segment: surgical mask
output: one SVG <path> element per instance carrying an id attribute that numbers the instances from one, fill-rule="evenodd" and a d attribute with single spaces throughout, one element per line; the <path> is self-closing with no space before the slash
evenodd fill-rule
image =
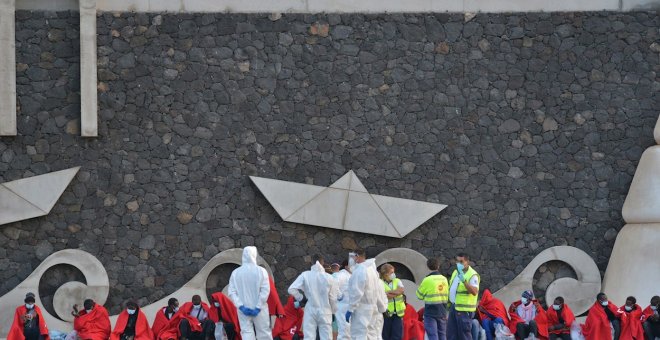
<path id="1" fill-rule="evenodd" d="M 396 279 L 396 275 L 397 274 L 393 273 L 389 275 L 389 279 L 392 280 Z"/>
<path id="2" fill-rule="evenodd" d="M 629 312 L 632 311 L 633 307 L 632 309 L 632 306 L 625 306 L 625 308 L 624 306 L 625 310 Z"/>
<path id="3" fill-rule="evenodd" d="M 25 306 L 27 309 L 32 309 L 34 308 L 34 304 L 30 303 L 26 303 Z"/>
<path id="4" fill-rule="evenodd" d="M 529 301 L 527 298 L 524 297 L 522 298 L 521 299 L 522 304 L 527 305 Z"/>
<path id="5" fill-rule="evenodd" d="M 355 259 L 356 255 L 355 253 L 349 253 L 349 257 L 348 262 L 349 268 L 351 268 L 355 266 L 357 264 Z"/>
<path id="6" fill-rule="evenodd" d="M 175 312 L 178 312 L 179 308 L 180 307 L 176 307 L 172 310 Z"/>
<path id="7" fill-rule="evenodd" d="M 464 268 L 465 268 L 463 264 L 459 262 L 456 264 L 458 272 L 463 272 Z"/>
<path id="8" fill-rule="evenodd" d="M 651 306 L 651 309 L 655 311 L 657 311 L 658 307 L 659 306 Z"/>
<path id="9" fill-rule="evenodd" d="M 553 304 L 553 309 L 557 311 L 559 311 L 561 309 L 561 305 Z"/>
<path id="10" fill-rule="evenodd" d="M 602 301 L 600 302 L 602 306 L 608 306 L 608 301 Z"/>
<path id="11" fill-rule="evenodd" d="M 130 315 L 131 315 L 135 314 L 136 310 L 137 309 L 127 309 L 127 313 Z"/>
<path id="12" fill-rule="evenodd" d="M 216 307 L 220 307 L 220 306 L 219 302 L 215 302 L 214 305 Z"/>
<path id="13" fill-rule="evenodd" d="M 85 309 L 86 313 L 90 313 L 92 310 L 93 309 Z"/>
<path id="14" fill-rule="evenodd" d="M 195 308 L 199 308 L 200 306 L 200 304 L 193 304 L 194 309 Z"/>

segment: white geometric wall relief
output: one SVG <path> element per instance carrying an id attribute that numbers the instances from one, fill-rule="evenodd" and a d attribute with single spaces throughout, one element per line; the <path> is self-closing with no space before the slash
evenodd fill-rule
<path id="1" fill-rule="evenodd" d="M 352 170 L 327 187 L 249 176 L 252 181 L 284 221 L 330 228 L 398 238 L 402 238 L 448 206 L 447 205 L 370 194 Z"/>
<path id="2" fill-rule="evenodd" d="M 8 182 L 0 184 L 0 225 L 46 215 L 51 211 L 57 201 L 68 186 L 80 168 L 80 166 L 63 170 Z"/>
<path id="3" fill-rule="evenodd" d="M 85 278 L 86 283 L 75 281 L 66 282 L 57 289 L 53 297 L 53 305 L 56 315 L 50 314 L 44 307 L 42 312 L 50 330 L 55 330 L 67 332 L 73 328 L 71 310 L 74 304 L 81 305 L 85 298 L 91 298 L 100 304 L 105 304 L 109 291 L 109 282 L 106 270 L 98 259 L 85 251 L 74 249 L 66 249 L 54 253 L 49 256 L 22 282 L 12 290 L 0 298 L 0 305 L 7 307 L 0 309 L 0 339 L 6 338 L 14 316 L 14 308 L 23 304 L 23 300 L 27 292 L 35 293 L 36 304 L 43 307 L 39 293 L 39 283 L 43 275 L 49 268 L 61 264 L 71 265 L 81 271 Z M 193 295 L 200 295 L 204 301 L 208 303 L 206 290 L 208 277 L 215 268 L 224 264 L 233 264 L 240 265 L 242 260 L 242 248 L 233 248 L 221 252 L 216 255 L 189 281 L 176 291 L 157 301 L 141 308 L 149 321 L 153 321 L 158 310 L 167 304 L 167 300 L 172 297 L 176 298 L 182 303 L 190 300 Z M 272 271 L 270 267 L 260 256 L 257 261 L 272 277 Z M 114 315 L 110 317 L 113 326 L 116 322 L 118 315 Z M 226 286 L 219 290 L 226 291 Z"/>

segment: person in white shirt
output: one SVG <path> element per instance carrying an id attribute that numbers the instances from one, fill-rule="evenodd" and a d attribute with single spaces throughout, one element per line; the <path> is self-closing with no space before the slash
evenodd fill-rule
<path id="1" fill-rule="evenodd" d="M 348 310 L 348 282 L 351 276 L 350 262 L 354 266 L 356 265 L 355 260 L 355 253 L 349 253 L 349 261 L 344 260 L 342 264 L 343 269 L 333 274 L 333 276 L 337 282 L 339 291 L 337 307 L 337 311 L 335 314 L 335 319 L 337 324 L 338 330 L 337 340 L 350 340 L 350 323 L 346 322 L 345 315 Z"/>

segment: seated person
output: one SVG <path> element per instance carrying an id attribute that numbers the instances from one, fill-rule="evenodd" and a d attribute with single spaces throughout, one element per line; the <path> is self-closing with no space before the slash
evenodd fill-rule
<path id="1" fill-rule="evenodd" d="M 597 296 L 596 301 L 589 310 L 585 324 L 582 325 L 582 333 L 586 340 L 612 340 L 611 330 L 610 325 L 614 330 L 614 340 L 618 340 L 621 332 L 621 326 L 620 321 L 621 315 L 618 311 L 618 308 L 610 301 L 608 299 L 607 295 L 603 293 L 599 293 Z"/>
<path id="2" fill-rule="evenodd" d="M 228 340 L 232 340 L 236 339 L 238 334 L 240 334 L 240 326 L 238 320 L 237 309 L 231 300 L 221 292 L 217 292 L 211 295 L 211 304 L 209 317 L 214 323 L 222 322 L 224 330 Z"/>
<path id="3" fill-rule="evenodd" d="M 215 324 L 209 317 L 210 310 L 209 306 L 201 301 L 201 297 L 198 295 L 194 295 L 191 300 L 191 302 L 186 302 L 180 309 L 181 316 L 182 318 L 179 324 L 179 329 L 180 339 L 194 339 L 205 340 L 214 339 Z"/>
<path id="4" fill-rule="evenodd" d="M 403 295 L 404 301 L 406 308 L 403 319 L 403 336 L 402 340 L 424 340 L 425 336 L 425 330 L 424 326 L 423 321 L 418 320 L 418 314 L 412 305 L 408 304 L 406 295 Z"/>
<path id="5" fill-rule="evenodd" d="M 296 302 L 293 296 L 290 296 L 284 308 L 284 316 L 280 318 L 276 319 L 272 334 L 274 340 L 299 340 L 303 339 L 303 334 L 301 329 L 304 315 L 304 310 L 303 308 L 306 302 L 305 298 L 299 303 Z"/>
<path id="6" fill-rule="evenodd" d="M 126 309 L 119 314 L 115 327 L 110 337 L 110 340 L 153 340 L 154 336 L 146 317 L 140 309 L 135 301 L 129 301 L 126 305 Z"/>
<path id="7" fill-rule="evenodd" d="M 509 323 L 509 328 L 515 335 L 517 339 L 526 339 L 528 336 L 533 335 L 537 338 L 542 337 L 547 338 L 548 334 L 547 319 L 544 310 L 538 301 L 534 298 L 534 294 L 530 289 L 522 293 L 521 300 L 512 303 L 509 309 L 510 322 Z"/>
<path id="8" fill-rule="evenodd" d="M 660 338 L 660 318 L 658 310 L 660 306 L 660 296 L 653 296 L 648 307 L 644 309 L 641 319 L 643 323 L 643 328 L 647 338 L 652 340 L 656 337 Z"/>
<path id="9" fill-rule="evenodd" d="M 168 301 L 168 305 L 160 309 L 156 314 L 153 324 L 152 331 L 156 339 L 160 339 L 161 332 L 167 328 L 170 321 L 179 310 L 179 301 L 175 298 L 170 298 Z M 164 340 L 177 338 L 175 331 L 172 336 L 172 334 L 168 335 L 170 336 L 165 335 L 162 339 Z"/>
<path id="10" fill-rule="evenodd" d="M 43 316 L 39 307 L 35 303 L 35 295 L 29 291 L 24 300 L 24 305 L 19 306 L 16 308 L 13 322 L 7 335 L 7 340 L 49 340 L 48 330 Z"/>
<path id="11" fill-rule="evenodd" d="M 78 306 L 74 304 L 72 314 L 74 317 L 74 329 L 78 339 L 87 340 L 106 340 L 110 337 L 111 329 L 109 315 L 106 309 L 102 306 L 97 304 L 91 299 L 86 299 L 83 304 L 84 310 L 78 312 Z"/>
<path id="12" fill-rule="evenodd" d="M 486 331 L 486 340 L 493 340 L 495 337 L 495 324 L 502 324 L 508 328 L 509 320 L 507 310 L 502 301 L 492 296 L 492 295 L 489 289 L 485 289 L 477 308 L 476 314 L 481 326 Z"/>
<path id="13" fill-rule="evenodd" d="M 644 334 L 641 320 L 642 310 L 640 306 L 636 304 L 636 297 L 629 296 L 626 300 L 626 302 L 624 306 L 618 309 L 618 313 L 622 315 L 621 320 L 621 329 L 620 340 L 644 340 Z"/>
<path id="14" fill-rule="evenodd" d="M 546 313 L 549 327 L 549 340 L 554 340 L 558 339 L 567 340 L 571 340 L 570 329 L 572 324 L 575 320 L 575 316 L 569 306 L 564 303 L 564 300 L 562 296 L 555 298 L 553 305 L 548 308 Z"/>

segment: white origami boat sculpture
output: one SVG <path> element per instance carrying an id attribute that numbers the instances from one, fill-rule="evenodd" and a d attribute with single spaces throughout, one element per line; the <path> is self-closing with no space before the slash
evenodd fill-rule
<path id="1" fill-rule="evenodd" d="M 0 184 L 0 225 L 6 224 L 36 217 L 47 215 L 51 210 L 80 168 L 80 166 L 68 169 L 49 173 L 32 177 L 21 179 Z"/>
<path id="2" fill-rule="evenodd" d="M 447 205 L 370 194 L 363 185 L 353 171 L 350 171 L 329 187 L 325 187 L 251 176 L 249 177 L 284 221 L 363 233 L 402 238 L 448 206 Z"/>

